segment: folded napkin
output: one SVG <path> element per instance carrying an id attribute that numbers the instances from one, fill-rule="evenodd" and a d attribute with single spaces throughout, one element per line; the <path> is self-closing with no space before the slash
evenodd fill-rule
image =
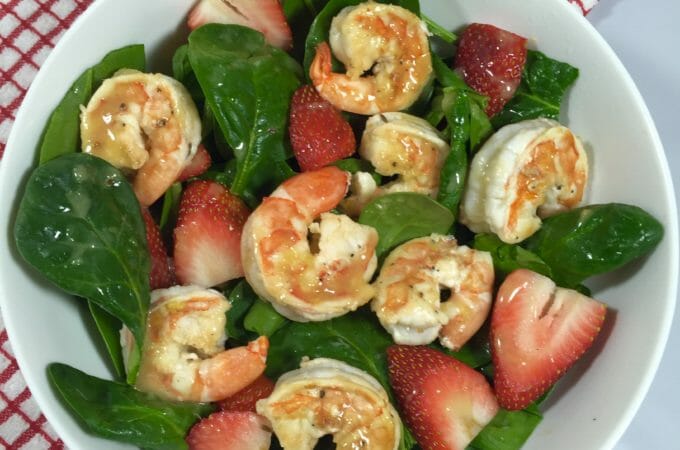
<path id="1" fill-rule="evenodd" d="M 91 4 L 93 0 L 0 0 L 0 159 L 4 152 L 7 139 L 17 111 L 33 78 L 55 44 L 78 16 Z M 64 445 L 46 421 L 26 386 L 11 351 L 6 331 L 0 315 L 0 448 L 29 450 L 52 449 L 63 449 Z M 567 0 L 586 15 L 599 0 Z"/>

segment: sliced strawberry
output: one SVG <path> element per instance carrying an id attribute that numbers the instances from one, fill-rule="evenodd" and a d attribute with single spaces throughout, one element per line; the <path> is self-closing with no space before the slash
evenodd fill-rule
<path id="1" fill-rule="evenodd" d="M 356 141 L 352 128 L 336 108 L 320 96 L 314 87 L 310 85 L 306 85 L 299 88 L 294 94 L 291 102 L 289 131 L 292 148 L 298 162 L 303 171 L 316 170 L 333 162 L 351 155 L 355 152 Z"/>
<path id="2" fill-rule="evenodd" d="M 562 376 L 569 367 L 591 346 L 603 323 L 606 313 L 605 305 L 573 290 L 558 288 L 551 279 L 528 270 L 520 269 L 511 273 L 500 286 L 492 313 L 490 338 L 494 372 L 494 382 L 496 394 L 501 406 L 510 410 L 518 410 L 526 407 L 541 395 Z"/>
<path id="3" fill-rule="evenodd" d="M 180 174 L 177 181 L 184 181 L 190 178 L 199 176 L 205 172 L 210 167 L 212 160 L 209 153 L 203 145 L 199 145 L 196 153 L 189 163 Z"/>
<path id="4" fill-rule="evenodd" d="M 175 284 L 175 276 L 171 260 L 168 256 L 167 250 L 162 238 L 160 230 L 147 208 L 142 207 L 142 216 L 145 222 L 147 243 L 151 259 L 150 282 L 150 287 L 152 290 L 170 287 Z"/>
<path id="5" fill-rule="evenodd" d="M 263 374 L 253 382 L 235 394 L 219 402 L 220 409 L 230 411 L 256 412 L 256 402 L 261 399 L 266 398 L 271 394 L 274 388 L 274 383 Z"/>
<path id="6" fill-rule="evenodd" d="M 184 191 L 181 199 L 177 223 L 174 233 L 174 257 L 177 279 L 182 285 L 193 284 L 205 287 L 211 287 L 235 278 L 242 277 L 244 273 L 241 262 L 240 248 L 241 232 L 246 219 L 250 212 L 240 198 L 232 194 L 221 184 L 211 181 L 198 180 L 189 184 Z"/>
<path id="7" fill-rule="evenodd" d="M 472 23 L 461 34 L 454 64 L 454 68 L 461 73 L 467 84 L 475 90 L 489 97 L 489 101 L 486 112 L 490 117 L 501 111 L 503 107 L 514 94 L 519 85 L 527 54 L 526 45 L 526 38 L 488 24 Z"/>
<path id="8" fill-rule="evenodd" d="M 252 412 L 220 411 L 214 413 L 207 417 L 202 419 L 192 427 L 186 439 L 190 450 L 269 450 L 271 441 L 271 431 L 266 419 Z"/>
<path id="9" fill-rule="evenodd" d="M 490 386 L 482 374 L 454 358 L 428 347 L 420 346 L 393 345 L 387 349 L 389 378 L 405 421 L 424 450 L 445 449 L 451 450 L 464 449 L 487 423 L 491 421 L 499 409 L 498 404 Z"/>
<path id="10" fill-rule="evenodd" d="M 292 46 L 292 32 L 287 22 L 280 0 L 201 0 L 190 13 L 188 20 L 189 28 L 193 30 L 206 23 L 236 24 L 252 28 L 263 33 L 268 43 L 284 50 L 289 50 Z"/>

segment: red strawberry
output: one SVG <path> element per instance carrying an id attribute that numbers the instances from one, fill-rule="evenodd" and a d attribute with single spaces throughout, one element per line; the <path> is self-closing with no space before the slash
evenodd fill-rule
<path id="1" fill-rule="evenodd" d="M 190 450 L 269 450 L 271 441 L 271 431 L 266 419 L 252 412 L 218 411 L 201 420 L 191 428 L 186 440 Z"/>
<path id="2" fill-rule="evenodd" d="M 555 283 L 547 277 L 525 269 L 520 269 L 510 273 L 500 287 L 492 313 L 490 339 L 494 370 L 494 381 L 496 394 L 501 406 L 510 410 L 523 409 L 540 396 L 565 373 L 568 368 L 588 349 L 599 332 L 606 315 L 605 305 L 575 291 L 556 287 Z"/>
<path id="3" fill-rule="evenodd" d="M 256 412 L 256 402 L 261 399 L 266 398 L 271 394 L 274 388 L 274 383 L 264 375 L 261 376 L 237 393 L 227 398 L 220 401 L 219 404 L 221 410 L 233 411 Z"/>
<path id="4" fill-rule="evenodd" d="M 522 72 L 526 61 L 527 51 L 525 46 L 526 38 L 493 26 L 485 24 L 473 23 L 461 33 L 454 65 L 455 69 L 460 72 L 468 85 L 475 90 L 489 97 L 489 101 L 486 112 L 490 117 L 501 111 L 503 107 L 514 94 L 520 83 Z"/>
<path id="5" fill-rule="evenodd" d="M 292 32 L 287 22 L 280 0 L 201 0 L 190 13 L 187 23 L 192 30 L 206 23 L 237 24 L 252 28 L 263 33 L 268 43 L 284 50 L 289 50 L 292 46 Z"/>
<path id="6" fill-rule="evenodd" d="M 177 279 L 182 285 L 195 284 L 205 287 L 210 287 L 244 275 L 241 262 L 240 245 L 242 228 L 250 212 L 244 203 L 218 182 L 199 180 L 189 184 L 184 191 L 181 199 L 177 223 L 174 233 L 174 257 Z"/>
<path id="7" fill-rule="evenodd" d="M 429 347 L 419 346 L 393 345 L 387 349 L 388 365 L 390 380 L 401 410 L 403 418 L 424 450 L 445 449 L 451 450 L 464 449 L 487 423 L 491 421 L 499 409 L 498 404 L 491 388 L 483 375 L 456 359 Z"/>
<path id="8" fill-rule="evenodd" d="M 142 214 L 145 224 L 148 249 L 151 257 L 150 286 L 152 290 L 170 287 L 175 284 L 175 275 L 172 265 L 172 261 L 168 256 L 165 244 L 162 239 L 160 230 L 147 208 L 142 207 Z"/>
<path id="9" fill-rule="evenodd" d="M 196 153 L 189 163 L 180 174 L 177 180 L 181 182 L 193 177 L 196 177 L 202 174 L 210 167 L 212 160 L 209 153 L 203 145 L 199 145 Z"/>
<path id="10" fill-rule="evenodd" d="M 337 109 L 326 100 L 321 97 L 313 86 L 306 85 L 299 88 L 293 95 L 291 103 L 289 132 L 293 151 L 303 171 L 316 170 L 338 160 L 352 155 L 355 151 L 356 142 L 352 128 Z"/>

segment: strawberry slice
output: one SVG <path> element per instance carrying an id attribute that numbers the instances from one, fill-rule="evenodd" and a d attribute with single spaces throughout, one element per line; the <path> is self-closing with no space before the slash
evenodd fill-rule
<path id="1" fill-rule="evenodd" d="M 511 273 L 500 286 L 492 313 L 490 336 L 496 394 L 501 406 L 510 410 L 523 409 L 540 396 L 565 373 L 568 368 L 591 346 L 603 323 L 606 313 L 605 305 L 573 290 L 558 288 L 550 278 L 525 269 L 520 269 Z"/>
<path id="2" fill-rule="evenodd" d="M 271 431 L 266 419 L 252 412 L 220 411 L 214 413 L 207 417 L 202 419 L 192 427 L 186 439 L 190 450 L 269 450 L 271 441 Z"/>
<path id="3" fill-rule="evenodd" d="M 181 199 L 177 223 L 174 233 L 174 257 L 177 279 L 182 285 L 193 284 L 205 287 L 211 287 L 244 275 L 241 262 L 240 247 L 242 228 L 250 212 L 244 203 L 219 183 L 212 181 L 197 180 L 189 184 L 184 191 Z"/>
<path id="4" fill-rule="evenodd" d="M 503 107 L 514 94 L 520 83 L 522 72 L 527 58 L 526 38 L 488 24 L 472 23 L 461 33 L 457 52 L 454 63 L 454 68 L 461 74 L 468 85 L 475 90 L 490 98 L 485 112 L 490 117 L 501 111 Z"/>
<path id="5" fill-rule="evenodd" d="M 291 101 L 289 133 L 293 151 L 300 166 L 303 171 L 310 171 L 319 169 L 331 163 L 351 155 L 355 152 L 356 143 L 354 133 L 350 125 L 336 108 L 320 96 L 314 87 L 310 85 L 306 85 L 299 88 L 294 94 Z"/>
<path id="6" fill-rule="evenodd" d="M 235 394 L 218 402 L 219 406 L 221 410 L 231 411 L 256 412 L 256 402 L 261 399 L 266 398 L 271 394 L 274 388 L 274 383 L 263 374 L 253 382 Z"/>
<path id="7" fill-rule="evenodd" d="M 142 216 L 144 220 L 146 231 L 147 244 L 151 259 L 150 282 L 150 287 L 152 290 L 170 287 L 175 284 L 175 276 L 171 260 L 168 256 L 167 250 L 162 238 L 160 230 L 150 213 L 148 209 L 143 207 L 142 210 Z"/>
<path id="8" fill-rule="evenodd" d="M 181 182 L 189 179 L 190 178 L 199 176 L 205 172 L 210 167 L 212 160 L 210 155 L 205 147 L 201 144 L 199 145 L 196 153 L 189 163 L 180 174 L 177 180 Z"/>
<path id="9" fill-rule="evenodd" d="M 401 409 L 402 415 L 423 450 L 445 449 L 452 450 L 465 449 L 482 428 L 491 421 L 499 409 L 497 401 L 490 386 L 482 374 L 454 358 L 428 347 L 419 346 L 393 345 L 387 349 L 388 369 L 391 384 Z"/>
<path id="10" fill-rule="evenodd" d="M 267 42 L 284 50 L 289 50 L 292 46 L 292 32 L 287 22 L 280 0 L 201 0 L 189 14 L 188 25 L 192 30 L 206 23 L 236 24 L 252 28 L 263 33 Z"/>

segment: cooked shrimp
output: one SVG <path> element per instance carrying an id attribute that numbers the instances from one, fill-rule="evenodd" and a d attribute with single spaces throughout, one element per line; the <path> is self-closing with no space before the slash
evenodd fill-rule
<path id="1" fill-rule="evenodd" d="M 384 389 L 375 379 L 365 372 L 337 360 L 320 358 L 302 362 L 300 369 L 289 372 L 280 377 L 271 395 L 266 399 L 258 401 L 256 406 L 257 412 L 269 420 L 278 439 L 284 449 L 301 450 L 312 450 L 322 436 L 331 434 L 338 449 L 396 450 L 400 442 L 401 422 Z"/>
<path id="2" fill-rule="evenodd" d="M 245 346 L 225 350 L 226 333 L 225 335 L 226 313 L 230 307 L 229 301 L 217 291 L 194 286 L 178 286 L 167 289 L 154 290 L 151 295 L 151 306 L 148 317 L 146 334 L 136 386 L 139 390 L 152 393 L 168 400 L 202 402 L 217 401 L 232 395 L 251 383 L 263 373 L 269 344 L 266 337 L 261 337 Z M 122 348 L 131 349 L 132 334 L 125 327 L 121 333 Z"/>
<path id="3" fill-rule="evenodd" d="M 494 275 L 493 264 L 489 253 L 458 245 L 453 237 L 434 234 L 428 237 L 414 239 L 399 246 L 389 254 L 384 263 L 377 281 L 377 294 L 371 305 L 381 322 L 397 343 L 412 345 L 428 344 L 439 336 L 440 343 L 448 348 L 457 350 L 480 328 L 488 315 L 491 306 Z"/>
<path id="4" fill-rule="evenodd" d="M 460 220 L 476 233 L 495 232 L 501 240 L 507 243 L 517 243 L 532 235 L 541 225 L 541 218 L 577 206 L 582 199 L 588 175 L 587 156 L 579 139 L 567 128 L 552 120 L 546 119 L 537 119 L 521 122 L 503 127 L 488 140 L 474 157 L 460 209 Z"/>
<path id="5" fill-rule="evenodd" d="M 318 321 L 333 318 L 354 310 L 370 300 L 374 292 L 370 280 L 378 263 L 374 252 L 378 237 L 373 228 L 353 222 L 349 217 L 326 212 L 337 206 L 347 191 L 349 174 L 333 166 L 314 171 L 302 173 L 284 182 L 250 215 L 244 226 L 241 243 L 242 260 L 246 278 L 257 294 L 271 303 L 276 310 L 292 320 L 303 321 Z M 320 214 L 320 221 L 314 221 Z"/>
<path id="6" fill-rule="evenodd" d="M 450 150 L 449 146 L 441 137 L 438 131 L 426 121 L 418 117 L 403 113 L 394 112 L 375 115 L 368 119 L 362 138 L 359 153 L 365 159 L 371 162 L 378 174 L 397 178 L 378 188 L 372 177 L 361 174 L 354 174 L 350 188 L 353 194 L 342 203 L 343 209 L 352 216 L 357 216 L 366 204 L 375 197 L 394 192 L 415 192 L 434 197 L 438 194 L 441 168 Z"/>
<path id="7" fill-rule="evenodd" d="M 122 70 L 103 82 L 81 113 L 81 134 L 83 151 L 105 159 L 109 163 L 131 175 L 134 189 L 141 204 L 148 206 L 160 197 L 178 177 L 182 170 L 192 159 L 201 140 L 201 124 L 197 110 L 190 95 L 181 83 L 165 75 L 143 73 L 132 70 Z"/>
<path id="8" fill-rule="evenodd" d="M 380 112 L 404 110 L 414 103 L 429 80 L 432 72 L 432 66 L 426 25 L 416 15 L 399 6 L 369 1 L 358 5 L 344 8 L 332 21 L 329 34 L 330 47 L 325 42 L 317 46 L 316 53 L 310 67 L 310 78 L 320 95 L 341 110 L 368 115 L 376 114 Z M 346 74 L 332 73 L 331 47 L 334 55 L 346 66 Z M 361 76 L 369 71 L 373 74 L 368 76 Z"/>

